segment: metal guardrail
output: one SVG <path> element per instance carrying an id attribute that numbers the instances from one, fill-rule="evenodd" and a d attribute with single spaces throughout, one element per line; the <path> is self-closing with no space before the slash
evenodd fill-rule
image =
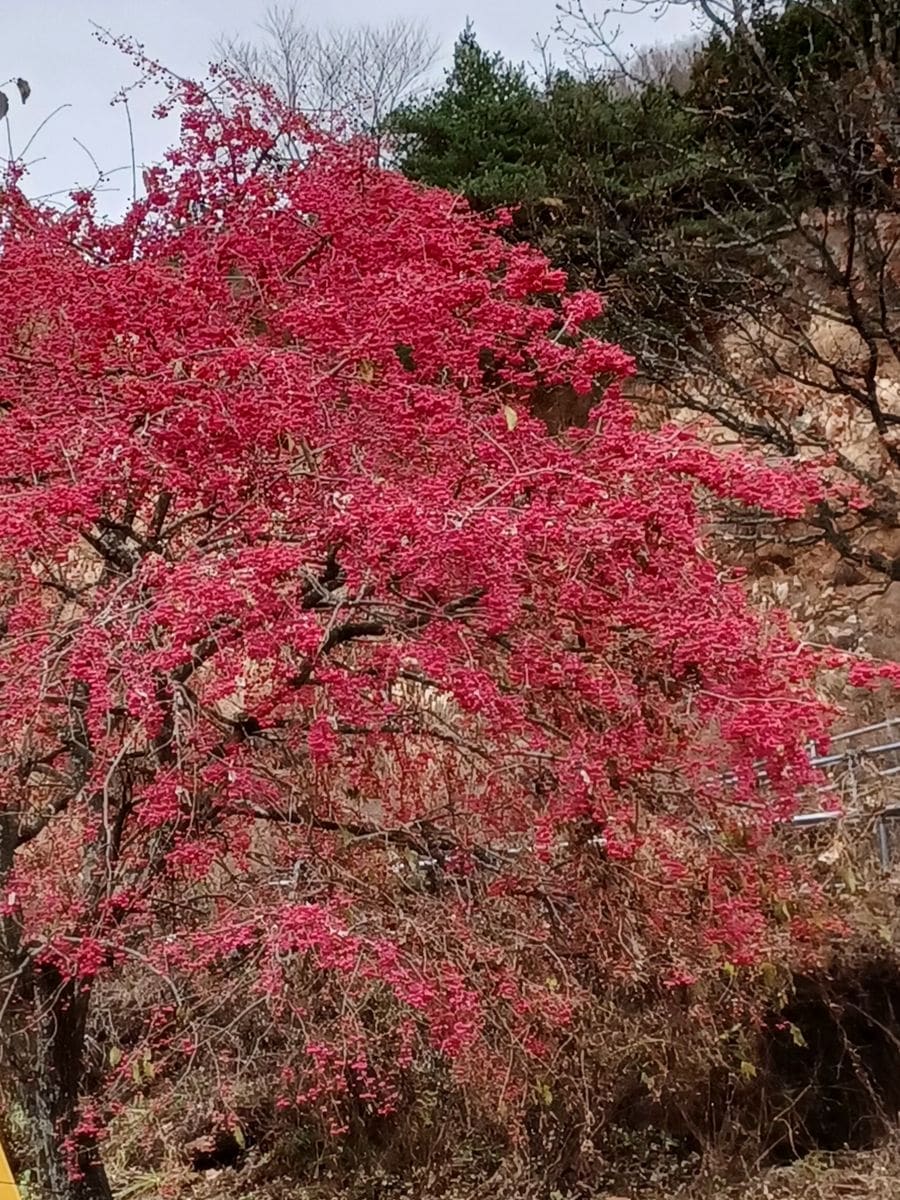
<path id="1" fill-rule="evenodd" d="M 828 754 L 822 755 L 811 753 L 810 764 L 832 778 L 811 794 L 842 792 L 847 796 L 847 804 L 839 810 L 825 809 L 800 813 L 791 819 L 790 825 L 795 828 L 812 828 L 837 821 L 852 822 L 868 821 L 873 822 L 877 856 L 882 870 L 890 871 L 893 849 L 888 829 L 891 823 L 900 819 L 900 716 L 835 735 L 832 739 Z M 874 790 L 882 791 L 879 805 L 861 810 L 861 804 L 866 794 Z M 886 803 L 885 787 L 892 789 L 896 780 L 898 803 Z"/>

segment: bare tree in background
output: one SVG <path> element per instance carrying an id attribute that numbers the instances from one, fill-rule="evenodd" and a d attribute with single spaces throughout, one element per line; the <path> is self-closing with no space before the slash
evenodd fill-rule
<path id="1" fill-rule="evenodd" d="M 703 45 L 699 37 L 693 36 L 671 42 L 640 47 L 632 52 L 611 74 L 611 80 L 617 94 L 633 94 L 648 86 L 665 87 L 682 96 L 689 89 L 694 66 Z"/>
<path id="2" fill-rule="evenodd" d="M 221 59 L 244 78 L 273 86 L 280 98 L 295 110 L 305 112 L 327 129 L 378 134 L 387 115 L 426 84 L 440 47 L 423 24 L 398 18 L 386 24 L 320 29 L 306 23 L 293 6 L 274 6 L 268 10 L 257 39 L 223 38 L 216 46 Z"/>

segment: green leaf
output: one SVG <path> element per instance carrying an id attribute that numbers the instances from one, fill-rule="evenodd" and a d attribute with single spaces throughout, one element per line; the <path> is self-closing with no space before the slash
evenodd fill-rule
<path id="1" fill-rule="evenodd" d="M 503 411 L 508 430 L 512 431 L 516 428 L 518 421 L 518 415 L 514 409 L 508 405 L 503 405 Z"/>

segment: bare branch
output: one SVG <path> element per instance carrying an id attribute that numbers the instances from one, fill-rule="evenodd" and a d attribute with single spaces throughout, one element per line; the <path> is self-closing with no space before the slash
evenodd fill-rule
<path id="1" fill-rule="evenodd" d="M 268 10 L 257 40 L 223 38 L 216 46 L 220 58 L 239 75 L 250 82 L 269 85 L 290 108 L 306 113 L 315 121 L 333 131 L 378 133 L 386 116 L 425 84 L 437 57 L 439 44 L 421 23 L 398 18 L 382 26 L 364 25 L 342 28 L 316 29 L 305 24 L 292 6 L 276 6 Z"/>

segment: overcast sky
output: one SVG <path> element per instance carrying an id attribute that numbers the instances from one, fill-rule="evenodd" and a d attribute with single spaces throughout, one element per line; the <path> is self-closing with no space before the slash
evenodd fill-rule
<path id="1" fill-rule="evenodd" d="M 253 35 L 271 0 L 16 0 L 0 0 L 3 34 L 0 79 L 21 76 L 30 82 L 33 94 L 23 110 L 13 87 L 3 89 L 11 96 L 10 131 L 14 152 L 19 155 L 41 123 L 59 106 L 69 106 L 54 115 L 36 135 L 26 157 L 33 161 L 28 189 L 31 196 L 93 183 L 96 177 L 87 150 L 105 171 L 126 167 L 112 177 L 120 192 L 108 195 L 106 203 L 113 210 L 129 198 L 131 187 L 129 138 L 125 110 L 109 103 L 118 90 L 136 79 L 136 71 L 121 52 L 98 43 L 92 32 L 92 21 L 116 34 L 127 34 L 143 42 L 148 54 L 182 75 L 201 78 L 221 34 Z M 424 20 L 441 42 L 446 57 L 467 17 L 471 16 L 481 43 L 519 61 L 533 56 L 534 38 L 551 33 L 557 12 L 552 0 L 371 0 L 331 0 L 327 6 L 298 5 L 312 24 L 380 23 L 396 16 Z M 150 117 L 155 98 L 149 88 L 132 94 L 130 105 L 138 164 L 158 160 L 174 133 Z M 656 20 L 648 12 L 619 21 L 625 45 L 675 40 L 690 32 L 690 14 L 676 6 Z"/>

